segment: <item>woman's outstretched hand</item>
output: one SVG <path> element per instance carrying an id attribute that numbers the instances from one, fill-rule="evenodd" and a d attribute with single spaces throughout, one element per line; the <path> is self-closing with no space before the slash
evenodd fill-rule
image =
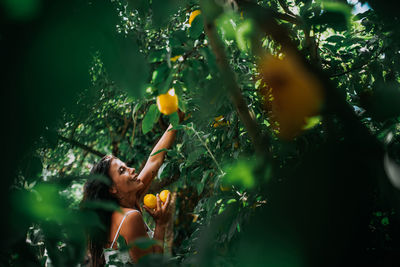
<path id="1" fill-rule="evenodd" d="M 165 225 L 169 221 L 171 214 L 169 207 L 170 199 L 171 195 L 169 192 L 166 200 L 163 204 L 160 198 L 158 193 L 156 197 L 157 199 L 157 205 L 155 209 L 151 209 L 144 205 L 143 206 L 143 207 L 153 218 L 158 225 Z"/>

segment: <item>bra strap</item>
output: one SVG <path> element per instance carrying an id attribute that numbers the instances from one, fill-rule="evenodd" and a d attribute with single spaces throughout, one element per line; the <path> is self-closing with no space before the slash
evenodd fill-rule
<path id="1" fill-rule="evenodd" d="M 136 211 L 136 212 L 140 212 L 137 210 L 131 210 L 126 213 L 125 214 L 119 226 L 114 238 L 112 243 L 110 247 L 111 248 L 113 248 L 113 246 L 118 236 L 123 223 L 127 216 L 132 213 Z"/>

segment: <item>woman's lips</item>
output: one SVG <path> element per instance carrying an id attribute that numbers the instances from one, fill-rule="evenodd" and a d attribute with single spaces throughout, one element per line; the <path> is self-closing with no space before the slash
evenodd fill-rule
<path id="1" fill-rule="evenodd" d="M 134 181 L 138 180 L 137 177 L 138 179 L 138 174 L 136 174 L 129 180 Z"/>

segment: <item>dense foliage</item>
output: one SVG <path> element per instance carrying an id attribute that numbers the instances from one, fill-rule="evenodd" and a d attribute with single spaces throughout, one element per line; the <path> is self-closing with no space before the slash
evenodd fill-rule
<path id="1" fill-rule="evenodd" d="M 16 170 L 11 170 L 5 202 L 13 210 L 7 218 L 5 243 L 0 262 L 5 265 L 44 265 L 50 261 L 56 266 L 74 266 L 85 261 L 85 228 L 97 226 L 99 222 L 94 213 L 78 209 L 86 179 L 98 179 L 89 175 L 90 169 L 103 155 L 112 154 L 138 169 L 142 167 L 155 143 L 171 122 L 178 131 L 178 136 L 149 191 L 156 192 L 166 188 L 175 193 L 173 228 L 168 235 L 165 256 L 152 255 L 141 260 L 142 265 L 244 266 L 300 266 L 343 265 L 394 266 L 400 251 L 400 149 L 400 32 L 397 26 L 398 16 L 384 3 L 374 0 L 361 2 L 370 4 L 365 12 L 355 14 L 354 6 L 344 1 L 309 1 L 287 0 L 267 1 L 157 0 L 147 1 L 113 0 L 106 4 L 71 1 L 74 23 L 64 16 L 47 18 L 55 29 L 44 29 L 27 57 L 20 80 L 28 79 L 27 74 L 35 65 L 49 71 L 45 78 L 37 68 L 32 70 L 33 82 L 38 94 L 27 93 L 24 101 L 35 100 L 36 105 L 27 103 L 25 111 L 35 107 L 40 120 L 27 113 L 27 126 L 33 129 L 29 138 L 14 149 Z M 173 87 L 187 119 L 179 125 L 177 114 L 163 115 L 157 110 L 156 97 L 166 92 Z M 71 45 L 70 36 L 82 41 L 67 49 L 51 50 L 55 45 Z M 9 21 L 22 19 L 11 12 L 13 4 L 3 4 L 10 15 Z M 94 203 L 96 208 L 115 209 L 108 203 Z M 19 94 L 27 91 L 25 82 L 18 82 Z M 46 94 L 50 86 L 60 85 L 57 93 Z M 194 10 L 202 11 L 189 24 L 189 18 Z M 44 49 L 50 49 L 46 57 L 40 58 Z M 47 12 L 58 10 L 52 3 Z M 84 29 L 74 30 L 81 21 Z M 98 15 L 103 19 L 97 26 Z"/>

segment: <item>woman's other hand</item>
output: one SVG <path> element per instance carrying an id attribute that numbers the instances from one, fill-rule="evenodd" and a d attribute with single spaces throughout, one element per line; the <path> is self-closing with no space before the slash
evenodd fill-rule
<path id="1" fill-rule="evenodd" d="M 151 209 L 144 205 L 143 206 L 144 209 L 152 216 L 155 221 L 157 225 L 166 225 L 169 220 L 171 216 L 171 213 L 169 207 L 170 199 L 171 195 L 169 192 L 166 200 L 163 204 L 160 198 L 158 193 L 156 197 L 157 199 L 157 205 L 155 209 Z"/>

